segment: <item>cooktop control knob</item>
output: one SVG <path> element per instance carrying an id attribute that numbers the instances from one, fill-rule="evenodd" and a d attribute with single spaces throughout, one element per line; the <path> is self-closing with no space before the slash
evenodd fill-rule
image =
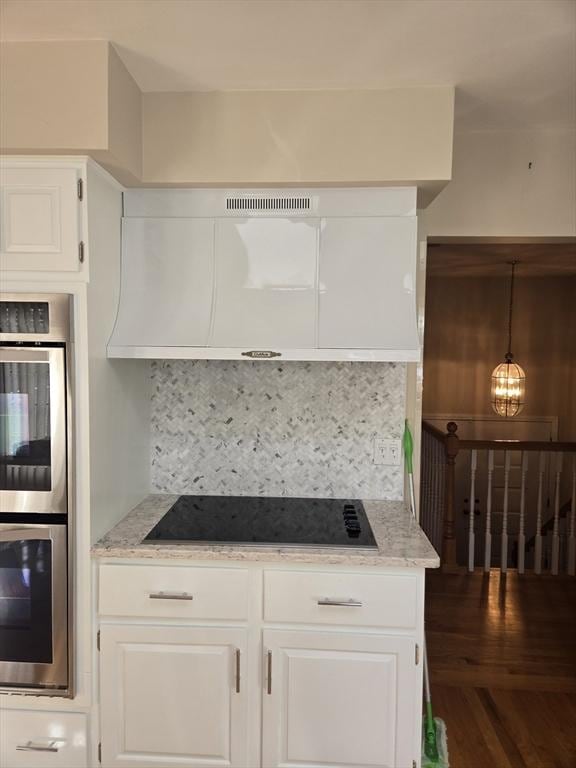
<path id="1" fill-rule="evenodd" d="M 345 504 L 343 510 L 343 520 L 345 529 L 349 538 L 358 538 L 361 532 L 361 528 L 356 507 L 352 504 Z"/>

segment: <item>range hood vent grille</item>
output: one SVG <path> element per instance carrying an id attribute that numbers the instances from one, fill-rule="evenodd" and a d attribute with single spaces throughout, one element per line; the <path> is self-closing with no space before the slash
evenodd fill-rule
<path id="1" fill-rule="evenodd" d="M 249 196 L 245 197 L 226 197 L 226 210 L 231 212 L 236 211 L 244 211 L 252 213 L 257 212 L 291 212 L 295 213 L 304 212 L 311 210 L 312 202 L 311 197 L 290 197 L 286 196 L 270 197 L 264 197 Z"/>

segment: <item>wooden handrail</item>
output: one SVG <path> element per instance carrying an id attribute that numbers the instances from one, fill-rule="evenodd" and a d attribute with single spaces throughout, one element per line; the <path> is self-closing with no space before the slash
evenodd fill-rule
<path id="1" fill-rule="evenodd" d="M 439 429 L 428 422 L 423 421 L 422 428 L 437 439 L 445 441 L 450 434 L 456 435 L 458 442 L 458 450 L 473 449 L 504 450 L 535 451 L 564 452 L 576 452 L 576 442 L 558 441 L 531 441 L 498 439 L 492 440 L 468 439 L 462 439 L 458 437 L 456 433 L 458 428 L 456 422 L 448 422 L 456 427 L 452 432 L 444 433 Z"/>
<path id="2" fill-rule="evenodd" d="M 431 435 L 436 439 L 443 442 L 446 436 L 442 431 L 433 425 L 428 422 L 424 421 L 422 423 L 422 429 L 427 432 Z"/>
<path id="3" fill-rule="evenodd" d="M 576 452 L 576 442 L 546 441 L 497 440 L 467 440 L 459 439 L 459 449 L 466 449 L 512 450 L 527 451 L 568 452 Z"/>
<path id="4" fill-rule="evenodd" d="M 556 453 L 569 452 L 576 452 L 576 442 L 568 442 L 508 440 L 463 440 L 457 436 L 458 424 L 452 421 L 447 423 L 447 433 L 443 432 L 430 423 L 423 421 L 421 428 L 444 445 L 445 461 L 443 526 L 442 557 L 441 567 L 445 570 L 457 570 L 455 519 L 455 468 L 456 458 L 460 450 L 475 450 L 482 449 L 493 450 L 539 451 Z"/>

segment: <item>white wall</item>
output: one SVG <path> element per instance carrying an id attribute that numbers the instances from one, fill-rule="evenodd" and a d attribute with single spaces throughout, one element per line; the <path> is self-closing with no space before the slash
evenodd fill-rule
<path id="1" fill-rule="evenodd" d="M 554 131 L 510 131 L 457 133 L 455 137 L 453 179 L 427 209 L 428 237 L 549 237 L 576 236 L 576 133 L 573 129 Z"/>
<path id="2" fill-rule="evenodd" d="M 111 361 L 106 358 L 106 348 L 116 317 L 120 287 L 120 257 L 122 192 L 99 171 L 90 165 L 88 172 L 87 194 L 89 229 L 90 282 L 88 286 L 88 330 L 89 350 L 91 541 L 97 540 L 140 501 L 150 490 L 150 383 L 149 364 L 145 361 Z"/>

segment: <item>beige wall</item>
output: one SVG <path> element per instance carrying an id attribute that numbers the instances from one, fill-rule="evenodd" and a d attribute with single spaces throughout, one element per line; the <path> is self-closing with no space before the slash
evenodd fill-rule
<path id="1" fill-rule="evenodd" d="M 311 91 L 192 93 L 152 93 L 144 95 L 144 178 L 147 183 L 208 185 L 215 184 L 363 184 L 433 182 L 437 192 L 451 176 L 453 108 L 453 88 L 414 88 L 382 91 Z"/>
<path id="2" fill-rule="evenodd" d="M 0 62 L 0 151 L 15 153 L 89 153 L 128 185 L 241 185 L 372 184 L 417 183 L 424 191 L 420 203 L 424 206 L 440 191 L 426 213 L 429 236 L 448 237 L 545 237 L 576 236 L 576 143 L 574 131 L 539 132 L 531 131 L 467 132 L 455 135 L 453 180 L 446 186 L 452 174 L 453 87 L 442 87 L 357 91 L 304 91 L 193 93 L 142 93 L 107 41 L 3 43 Z"/>
<path id="3" fill-rule="evenodd" d="M 37 152 L 103 150 L 107 149 L 108 89 L 108 43 L 104 41 L 48 43 L 44 42 L 4 43 L 0 46 L 0 88 L 2 113 L 0 119 L 0 142 L 2 150 L 16 153 L 34 148 Z"/>
<path id="4" fill-rule="evenodd" d="M 444 187 L 451 175 L 454 89 L 450 87 L 413 88 L 365 91 L 262 91 L 203 93 L 141 93 L 114 49 L 107 41 L 3 43 L 0 77 L 3 114 L 0 148 L 3 153 L 89 153 L 126 184 L 193 185 L 417 184 L 422 188 L 424 204 Z"/>
<path id="5" fill-rule="evenodd" d="M 428 233 L 432 236 L 537 237 L 576 236 L 576 132 L 567 129 L 560 131 L 513 131 L 456 133 L 454 140 L 454 165 L 452 181 L 430 206 L 427 212 Z"/>
<path id="6" fill-rule="evenodd" d="M 124 182 L 133 184 L 141 176 L 141 95 L 138 87 L 109 43 L 105 41 L 59 42 L 2 43 L 0 50 L 0 148 L 3 153 L 33 153 L 90 154 Z"/>
<path id="7" fill-rule="evenodd" d="M 118 178 L 126 184 L 138 183 L 142 175 L 142 95 L 138 86 L 111 45 L 108 50 L 108 156 L 103 158 L 103 164 Z"/>
<path id="8" fill-rule="evenodd" d="M 492 415 L 490 403 L 490 379 L 493 368 L 503 359 L 507 344 L 508 281 L 500 278 L 454 278 L 432 277 L 427 282 L 423 409 L 425 413 Z M 564 277 L 518 278 L 516 282 L 513 336 L 513 350 L 516 360 L 524 368 L 527 378 L 525 416 L 559 416 L 559 439 L 576 440 L 576 276 Z"/>

